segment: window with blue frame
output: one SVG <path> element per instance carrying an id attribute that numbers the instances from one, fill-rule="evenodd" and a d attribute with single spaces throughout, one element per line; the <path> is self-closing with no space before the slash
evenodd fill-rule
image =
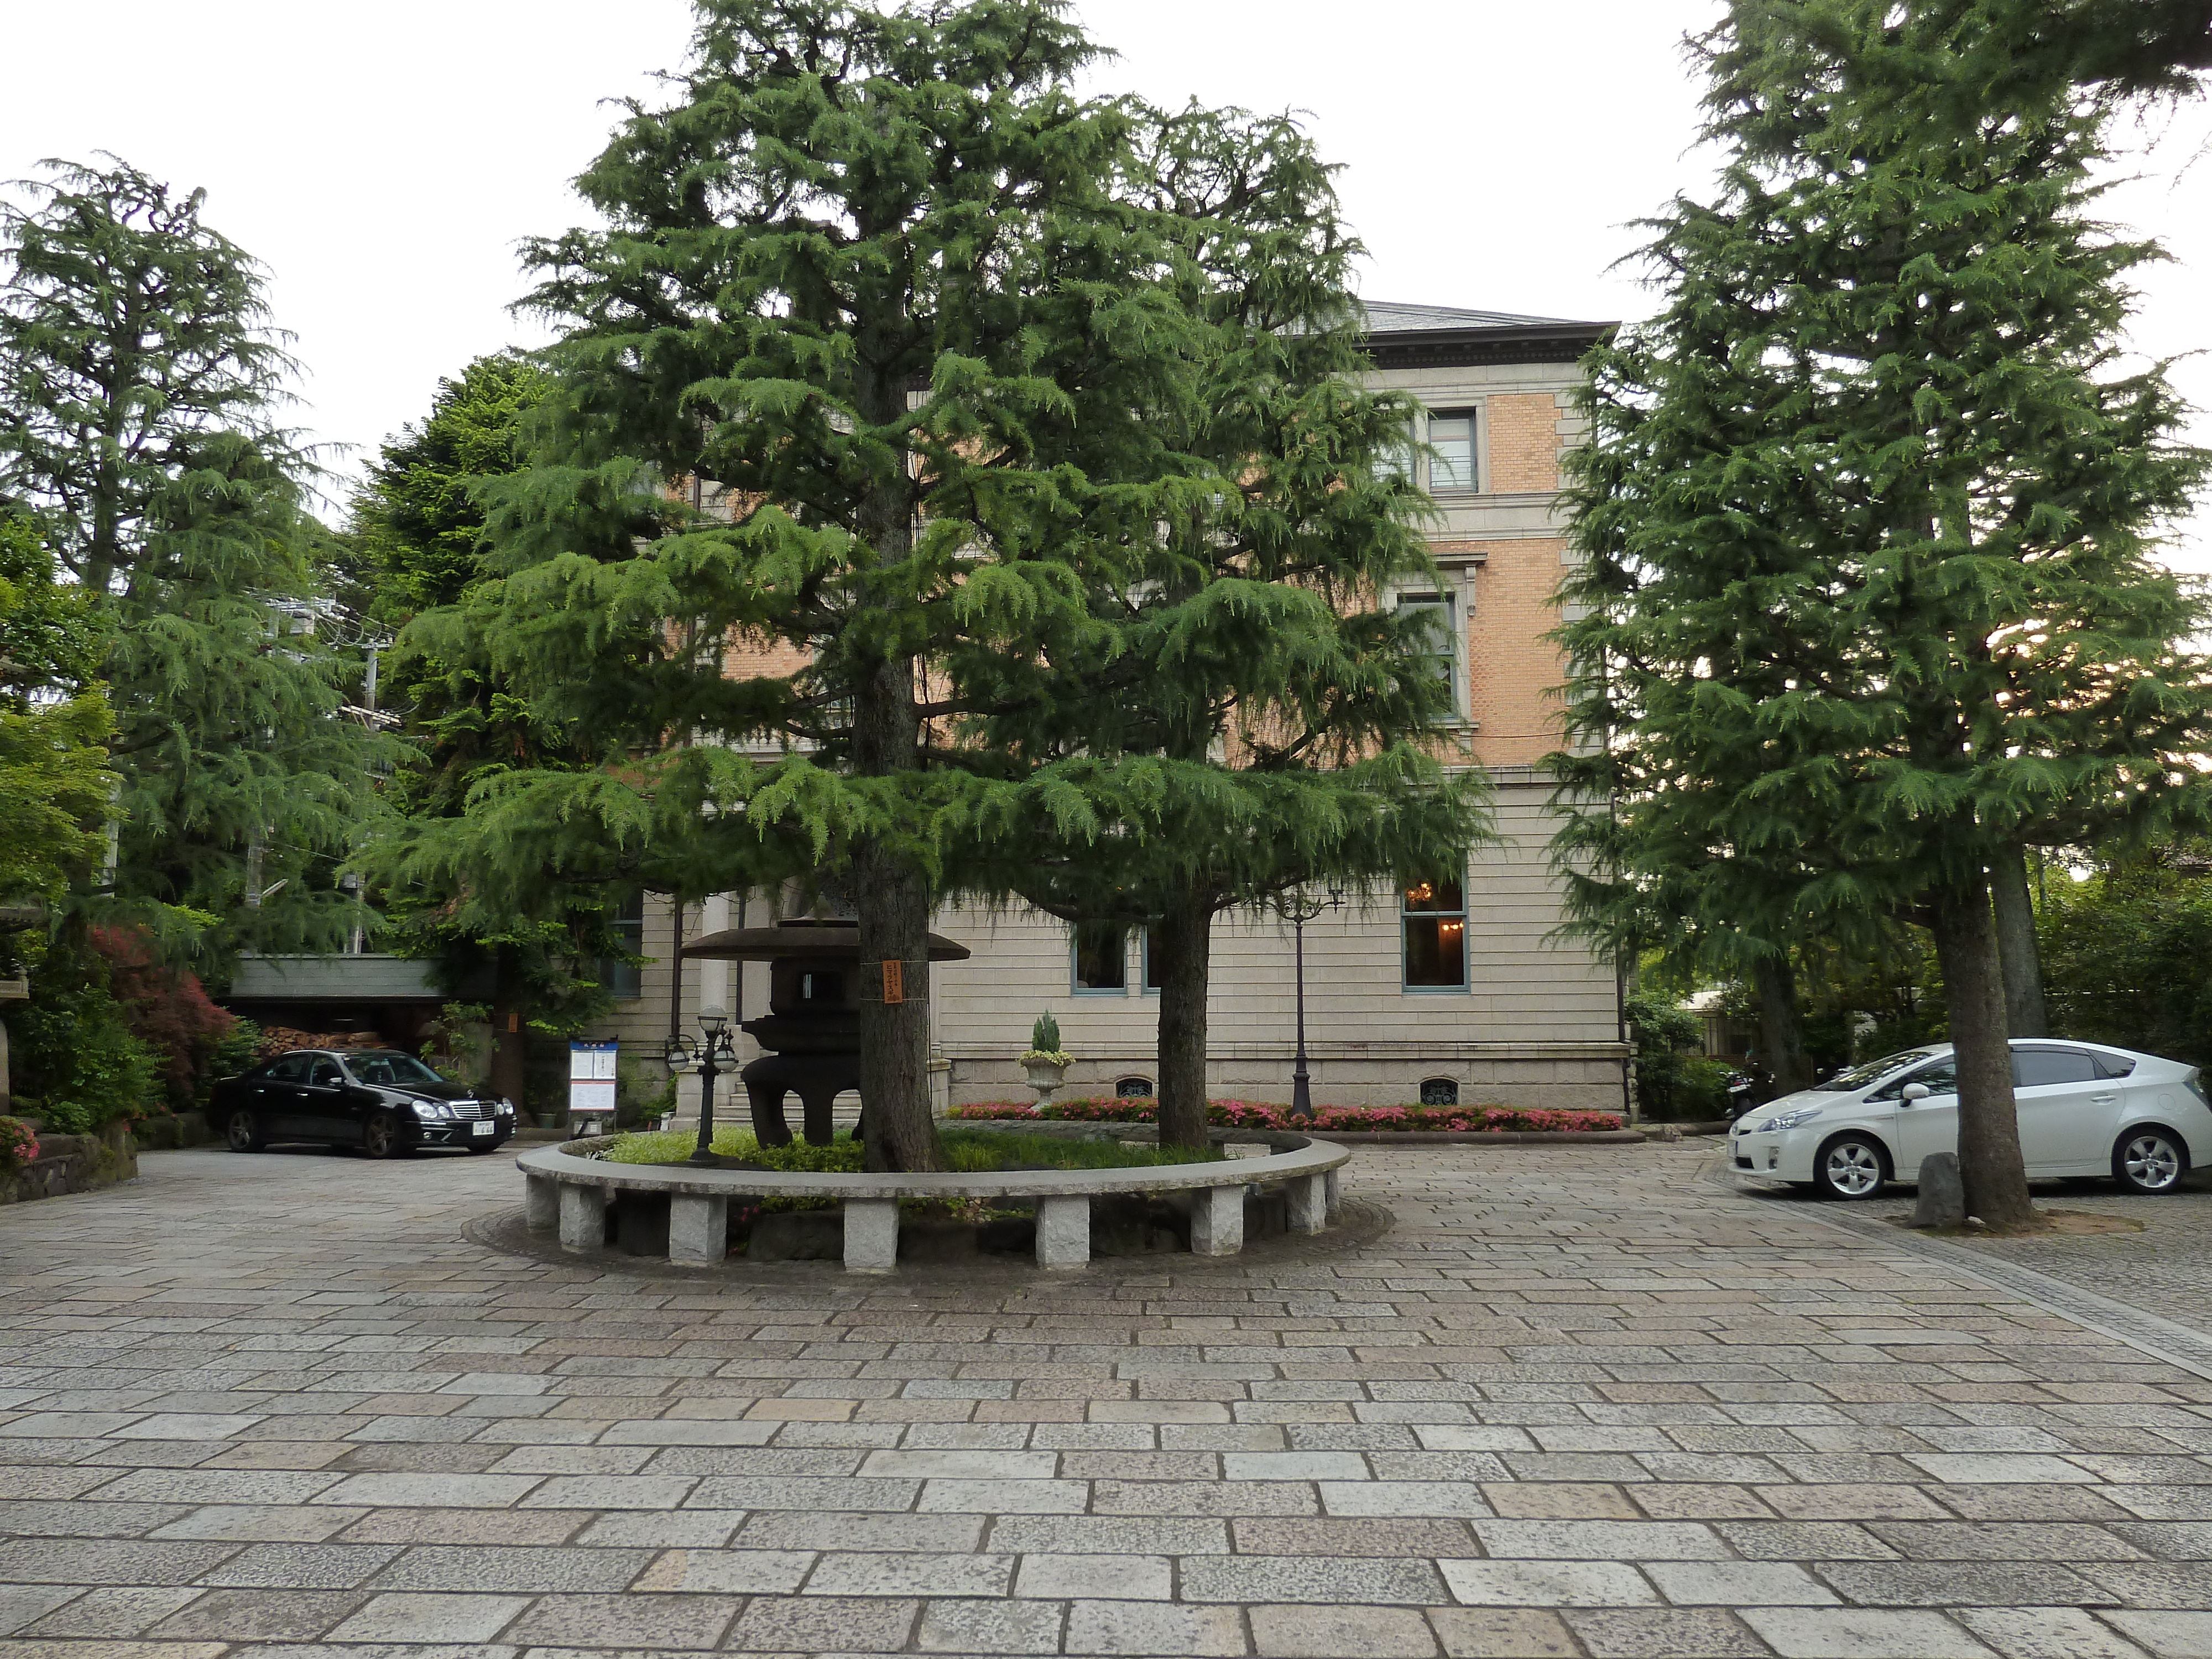
<path id="1" fill-rule="evenodd" d="M 1074 926 L 1071 945 L 1072 988 L 1076 994 L 1126 994 L 1127 978 L 1127 927 L 1114 922 L 1084 922 Z"/>
<path id="2" fill-rule="evenodd" d="M 1423 882 L 1405 889 L 1401 895 L 1404 987 L 1409 990 L 1464 990 L 1468 986 L 1464 887 L 1458 882 Z"/>

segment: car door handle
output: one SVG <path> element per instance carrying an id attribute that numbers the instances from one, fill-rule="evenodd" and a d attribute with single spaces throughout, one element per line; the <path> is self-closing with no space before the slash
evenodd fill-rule
<path id="1" fill-rule="evenodd" d="M 2094 1095 L 2089 1097 L 2092 1103 L 2106 1104 L 2116 1103 L 2119 1097 L 2117 1093 L 2108 1092 Z"/>

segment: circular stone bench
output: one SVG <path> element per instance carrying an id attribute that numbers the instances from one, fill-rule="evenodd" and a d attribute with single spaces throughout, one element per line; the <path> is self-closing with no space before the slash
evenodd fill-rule
<path id="1" fill-rule="evenodd" d="M 515 1161 L 527 1178 L 526 1220 L 531 1231 L 557 1233 L 563 1249 L 582 1252 L 605 1243 L 608 1202 L 619 1193 L 665 1194 L 669 1196 L 668 1260 L 680 1263 L 715 1263 L 724 1259 L 730 1200 L 758 1196 L 842 1200 L 844 1261 L 848 1272 L 885 1273 L 896 1264 L 899 1200 L 1034 1199 L 1036 1204 L 1036 1256 L 1040 1267 L 1081 1267 L 1090 1260 L 1090 1214 L 1092 1197 L 1132 1193 L 1190 1194 L 1191 1252 L 1210 1257 L 1237 1254 L 1243 1247 L 1245 1191 L 1261 1183 L 1284 1185 L 1290 1231 L 1310 1235 L 1323 1231 L 1337 1210 L 1337 1171 L 1352 1155 L 1342 1147 L 1289 1133 L 1231 1129 L 1209 1132 L 1214 1144 L 1265 1144 L 1268 1154 L 1195 1164 L 1088 1170 L 1038 1170 L 985 1173 L 802 1173 L 614 1163 L 554 1146 L 525 1152 Z M 1095 1136 L 1095 1125 L 1023 1125 L 1025 1134 L 1046 1129 Z M 1150 1126 L 1117 1126 L 1115 1139 L 1151 1139 Z"/>

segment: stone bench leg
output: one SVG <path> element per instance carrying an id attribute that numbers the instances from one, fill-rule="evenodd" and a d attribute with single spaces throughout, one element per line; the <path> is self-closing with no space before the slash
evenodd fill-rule
<path id="1" fill-rule="evenodd" d="M 1215 1257 L 1240 1253 L 1243 1245 L 1245 1186 L 1237 1185 L 1200 1189 L 1194 1194 L 1190 1214 L 1192 1254 Z"/>
<path id="2" fill-rule="evenodd" d="M 682 1263 L 720 1263 L 727 1250 L 727 1197 L 672 1194 L 670 1202 L 669 1261 Z"/>
<path id="3" fill-rule="evenodd" d="M 561 1184 L 552 1177 L 533 1174 L 526 1176 L 526 1219 L 528 1231 L 533 1233 L 554 1232 L 558 1227 Z"/>
<path id="4" fill-rule="evenodd" d="M 560 1243 L 564 1249 L 581 1251 L 601 1249 L 605 1246 L 607 1194 L 604 1188 L 577 1184 L 561 1184 L 558 1223 Z"/>
<path id="5" fill-rule="evenodd" d="M 1328 1220 L 1333 1223 L 1338 1219 L 1340 1210 L 1340 1170 L 1333 1169 L 1325 1173 L 1326 1214 Z"/>
<path id="6" fill-rule="evenodd" d="M 848 1272 L 888 1273 L 895 1268 L 896 1258 L 898 1221 L 897 1204 L 895 1200 L 847 1200 L 842 1206 L 844 1265 Z"/>
<path id="7" fill-rule="evenodd" d="M 1286 1182 L 1287 1225 L 1292 1233 L 1316 1234 L 1326 1230 L 1328 1212 L 1328 1172 L 1324 1172 L 1308 1176 L 1296 1177 Z"/>
<path id="8" fill-rule="evenodd" d="M 1042 1196 L 1038 1201 L 1036 1240 L 1036 1261 L 1042 1268 L 1064 1268 L 1086 1266 L 1090 1257 L 1091 1200 L 1088 1195 Z"/>

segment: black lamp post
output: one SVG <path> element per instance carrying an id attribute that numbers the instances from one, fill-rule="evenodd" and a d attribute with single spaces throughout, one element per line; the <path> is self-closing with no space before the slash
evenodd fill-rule
<path id="1" fill-rule="evenodd" d="M 664 1055 L 672 1073 L 696 1066 L 702 1082 L 698 1139 L 689 1163 L 712 1166 L 716 1159 L 712 1149 L 714 1135 L 714 1089 L 716 1078 L 736 1066 L 736 1055 L 727 1014 L 719 1006 L 708 1006 L 699 1011 L 702 1040 L 697 1042 L 679 1032 L 670 1034 Z"/>
<path id="2" fill-rule="evenodd" d="M 1289 1112 L 1293 1118 L 1310 1118 L 1314 1115 L 1306 1043 L 1303 947 L 1303 927 L 1326 910 L 1340 908 L 1345 902 L 1342 889 L 1331 885 L 1325 898 L 1316 898 L 1302 888 L 1279 896 L 1274 903 L 1279 914 L 1294 926 L 1294 941 L 1296 1026 L 1296 1055 L 1293 1074 L 1293 1096 Z"/>

